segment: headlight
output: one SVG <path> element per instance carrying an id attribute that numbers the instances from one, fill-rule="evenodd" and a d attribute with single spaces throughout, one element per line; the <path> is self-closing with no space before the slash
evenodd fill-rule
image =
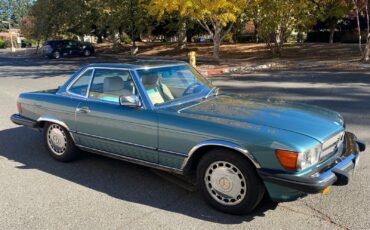
<path id="1" fill-rule="evenodd" d="M 307 168 L 319 162 L 320 155 L 321 151 L 321 145 L 307 151 L 299 153 L 298 155 L 297 164 L 297 169 L 302 170 Z"/>
<path id="2" fill-rule="evenodd" d="M 276 148 L 275 153 L 280 163 L 285 169 L 292 170 L 303 170 L 319 162 L 320 155 L 321 151 L 321 145 L 319 145 L 307 151 L 298 153 L 298 152 L 283 150 L 277 149 Z"/>

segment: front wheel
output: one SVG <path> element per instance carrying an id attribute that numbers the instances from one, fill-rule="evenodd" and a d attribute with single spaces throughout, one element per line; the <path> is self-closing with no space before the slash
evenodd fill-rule
<path id="1" fill-rule="evenodd" d="M 263 197 L 265 190 L 262 182 L 259 178 L 253 165 L 241 155 L 232 151 L 221 149 L 217 149 L 209 152 L 204 156 L 201 159 L 197 168 L 197 183 L 203 195 L 208 203 L 215 208 L 223 212 L 234 214 L 245 214 L 251 212 L 256 207 Z"/>
<path id="2" fill-rule="evenodd" d="M 52 55 L 52 56 L 54 59 L 58 59 L 62 56 L 61 55 L 59 51 L 55 51 Z"/>
<path id="3" fill-rule="evenodd" d="M 87 57 L 91 56 L 91 51 L 87 49 L 86 48 L 83 52 L 83 54 L 86 58 Z"/>
<path id="4" fill-rule="evenodd" d="M 68 132 L 65 128 L 57 124 L 53 123 L 49 123 L 45 125 L 44 132 L 45 141 L 46 147 L 52 157 L 56 160 L 64 162 L 69 162 L 75 160 L 78 156 L 79 150 L 75 145 L 72 138 Z"/>

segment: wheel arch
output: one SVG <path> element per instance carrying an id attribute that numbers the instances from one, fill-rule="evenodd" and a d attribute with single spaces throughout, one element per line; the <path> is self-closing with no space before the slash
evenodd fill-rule
<path id="1" fill-rule="evenodd" d="M 68 125 L 66 123 L 59 119 L 55 117 L 51 116 L 42 116 L 37 119 L 37 127 L 39 128 L 43 128 L 46 122 L 47 123 L 54 123 L 59 125 L 66 129 L 69 134 L 71 137 L 74 143 L 76 143 L 76 140 Z"/>
<path id="2" fill-rule="evenodd" d="M 69 133 L 70 131 L 70 130 L 67 124 L 59 119 L 55 117 L 49 116 L 42 116 L 37 119 L 37 126 L 41 128 L 43 128 L 46 122 L 53 123 L 60 125 L 65 128 Z"/>
<path id="3" fill-rule="evenodd" d="M 260 165 L 253 155 L 246 149 L 242 146 L 238 144 L 229 141 L 219 140 L 208 140 L 200 143 L 194 146 L 189 152 L 182 165 L 182 169 L 185 175 L 186 174 L 190 174 L 195 171 L 201 157 L 203 156 L 212 149 L 219 148 L 221 148 L 231 150 L 236 153 L 242 155 L 254 165 L 257 169 L 262 167 Z"/>

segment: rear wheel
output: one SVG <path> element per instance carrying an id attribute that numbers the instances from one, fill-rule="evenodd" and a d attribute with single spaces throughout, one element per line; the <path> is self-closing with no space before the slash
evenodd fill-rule
<path id="1" fill-rule="evenodd" d="M 197 183 L 203 195 L 208 203 L 215 208 L 223 212 L 234 214 L 245 214 L 251 212 L 256 207 L 263 197 L 265 189 L 262 182 L 259 178 L 253 165 L 249 161 L 239 154 L 232 151 L 221 149 L 217 149 L 211 151 L 202 157 L 197 168 Z"/>
<path id="2" fill-rule="evenodd" d="M 59 51 L 55 51 L 53 54 L 53 58 L 55 59 L 59 59 L 61 56 Z"/>
<path id="3" fill-rule="evenodd" d="M 49 123 L 45 125 L 44 132 L 46 148 L 47 148 L 51 156 L 58 161 L 67 162 L 75 160 L 78 156 L 79 150 L 75 145 L 70 135 L 67 130 L 63 127 L 57 124 L 53 123 Z"/>

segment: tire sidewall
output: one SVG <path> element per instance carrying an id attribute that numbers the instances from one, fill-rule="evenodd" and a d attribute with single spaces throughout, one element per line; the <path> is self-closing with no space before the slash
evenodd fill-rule
<path id="1" fill-rule="evenodd" d="M 55 160 L 63 162 L 69 162 L 75 160 L 78 156 L 78 150 L 74 143 L 74 142 L 69 133 L 64 127 L 54 123 L 46 123 L 44 127 L 44 140 L 45 146 L 49 153 Z M 52 125 L 57 125 L 62 128 L 66 136 L 67 142 L 67 144 L 66 149 L 64 153 L 60 155 L 55 154 L 48 144 L 48 136 L 47 138 L 49 127 Z"/>
<path id="2" fill-rule="evenodd" d="M 260 179 L 257 174 L 254 166 L 244 157 L 239 154 L 232 151 L 225 150 L 221 149 L 216 149 L 209 152 L 204 156 L 201 159 L 197 168 L 197 184 L 203 195 L 208 203 L 215 208 L 220 211 L 232 214 L 237 214 L 239 215 L 248 213 L 252 211 L 258 204 L 261 200 L 263 196 L 265 190 L 263 185 Z M 205 183 L 204 178 L 207 169 L 212 163 L 218 161 L 225 161 L 230 163 L 237 167 L 241 172 L 245 178 L 246 188 L 246 194 L 243 200 L 239 203 L 235 205 L 230 206 L 224 205 L 218 202 L 210 195 Z"/>
<path id="3" fill-rule="evenodd" d="M 61 55 L 59 51 L 55 51 L 53 54 L 53 58 L 56 59 L 60 59 L 60 57 Z"/>

